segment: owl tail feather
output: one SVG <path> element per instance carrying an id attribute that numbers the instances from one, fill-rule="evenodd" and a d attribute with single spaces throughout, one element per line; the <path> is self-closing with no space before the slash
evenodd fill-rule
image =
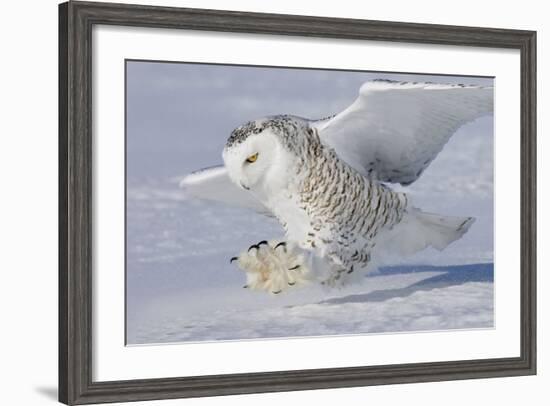
<path id="1" fill-rule="evenodd" d="M 391 232 L 387 240 L 393 248 L 398 250 L 402 255 L 410 255 L 431 246 L 439 250 L 445 249 L 448 245 L 462 237 L 468 230 L 475 220 L 473 217 L 463 217 L 445 216 L 424 212 L 416 208 L 412 208 L 398 225 Z"/>

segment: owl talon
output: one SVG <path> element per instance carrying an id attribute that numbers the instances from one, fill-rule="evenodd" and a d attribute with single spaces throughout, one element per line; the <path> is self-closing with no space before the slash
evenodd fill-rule
<path id="1" fill-rule="evenodd" d="M 247 281 L 244 287 L 253 290 L 262 290 L 274 294 L 279 294 L 289 288 L 307 283 L 310 279 L 309 275 L 310 271 L 304 262 L 304 251 L 301 250 L 298 245 L 284 242 L 264 240 L 250 246 L 247 251 L 234 258 L 237 261 L 239 268 L 246 272 Z M 276 249 L 282 246 L 284 250 Z M 253 248 L 257 249 L 254 253 Z"/>
<path id="2" fill-rule="evenodd" d="M 240 258 L 236 257 L 232 257 L 230 260 L 230 264 L 234 261 L 238 260 Z"/>
<path id="3" fill-rule="evenodd" d="M 295 270 L 301 267 L 300 266 L 300 265 L 297 265 L 293 267 L 288 269 L 288 270 L 292 270 L 290 271 Z"/>
<path id="4" fill-rule="evenodd" d="M 287 246 L 286 242 L 282 241 L 284 242 L 279 242 L 279 243 L 275 245 L 274 249 L 275 251 L 278 247 L 282 246 L 285 250 L 286 252 L 286 244 Z"/>

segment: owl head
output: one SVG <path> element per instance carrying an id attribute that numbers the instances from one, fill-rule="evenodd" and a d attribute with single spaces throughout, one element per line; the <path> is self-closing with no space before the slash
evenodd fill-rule
<path id="1" fill-rule="evenodd" d="M 288 182 L 289 171 L 295 163 L 296 159 L 293 147 L 300 135 L 301 130 L 308 125 L 303 120 L 290 116 L 277 116 L 251 121 L 235 129 L 229 137 L 222 154 L 225 166 L 232 181 L 240 187 L 251 192 L 263 201 L 262 197 L 273 196 L 274 192 L 286 186 Z"/>

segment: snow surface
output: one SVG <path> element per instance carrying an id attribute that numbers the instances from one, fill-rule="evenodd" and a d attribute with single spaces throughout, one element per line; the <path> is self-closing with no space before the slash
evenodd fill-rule
<path id="1" fill-rule="evenodd" d="M 433 330 L 485 328 L 493 326 L 492 265 L 479 265 L 455 269 L 439 268 L 429 271 L 416 271 L 414 267 L 403 269 L 401 274 L 369 276 L 363 285 L 324 295 L 317 289 L 283 297 L 272 297 L 262 294 L 240 291 L 234 287 L 225 289 L 205 289 L 186 296 L 180 303 L 182 314 L 161 318 L 152 318 L 136 327 L 130 344 L 188 341 L 201 341 L 354 334 Z"/>
<path id="2" fill-rule="evenodd" d="M 276 221 L 251 212 L 214 203 L 188 199 L 177 186 L 180 177 L 196 169 L 221 163 L 221 152 L 230 131 L 247 120 L 271 114 L 290 113 L 312 118 L 326 116 L 342 110 L 354 100 L 361 83 L 376 78 L 490 85 L 491 79 L 308 70 L 299 70 L 132 62 L 127 64 L 127 258 L 126 262 L 127 344 L 139 344 L 349 334 L 384 333 L 449 329 L 493 328 L 493 117 L 484 117 L 460 129 L 418 181 L 406 188 L 395 187 L 408 193 L 415 205 L 425 211 L 456 216 L 473 216 L 477 219 L 465 236 L 441 252 L 429 249 L 407 258 L 386 258 L 378 270 L 365 277 L 363 283 L 332 291 L 313 286 L 274 296 L 242 289 L 246 277 L 228 260 L 252 244 L 265 239 L 283 238 L 283 230 Z"/>

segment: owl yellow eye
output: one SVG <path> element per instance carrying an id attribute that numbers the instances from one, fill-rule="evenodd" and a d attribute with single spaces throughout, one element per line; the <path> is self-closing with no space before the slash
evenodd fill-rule
<path id="1" fill-rule="evenodd" d="M 256 153 L 252 155 L 247 158 L 246 157 L 246 162 L 249 163 L 253 163 L 257 160 L 258 156 L 258 153 Z"/>

